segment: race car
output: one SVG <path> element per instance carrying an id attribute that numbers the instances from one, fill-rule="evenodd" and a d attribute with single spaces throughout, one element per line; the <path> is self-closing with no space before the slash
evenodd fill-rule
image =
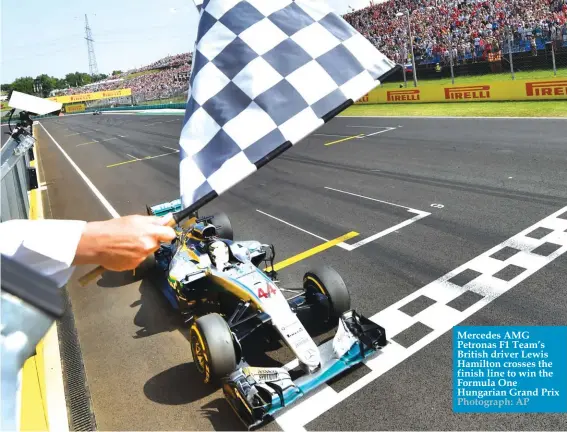
<path id="1" fill-rule="evenodd" d="M 103 113 L 99 110 L 95 110 L 93 113 L 93 115 L 100 115 Z"/>
<path id="2" fill-rule="evenodd" d="M 204 217 L 196 215 L 182 226 L 176 227 L 178 235 L 173 242 L 162 245 L 154 255 L 160 288 L 173 307 L 179 310 L 189 328 L 189 339 L 194 362 L 205 383 L 220 383 L 227 401 L 246 426 L 252 429 L 264 424 L 278 411 L 320 385 L 378 352 L 387 343 L 385 329 L 351 309 L 349 292 L 343 280 L 335 270 L 327 266 L 318 267 L 305 274 L 300 288 L 284 288 L 279 282 L 274 267 L 275 247 L 255 241 L 234 241 L 232 227 L 227 216 L 222 213 Z M 271 331 L 288 346 L 297 360 L 286 367 L 254 367 L 248 364 L 242 343 L 245 339 L 253 337 L 261 329 Z M 311 319 L 331 327 L 339 325 L 333 341 L 324 347 L 318 347 L 306 329 L 306 325 Z M 161 216 L 181 209 L 181 202 L 177 200 L 148 208 L 148 214 Z M 303 375 L 294 382 L 291 378 L 290 370 L 297 366 Z"/>

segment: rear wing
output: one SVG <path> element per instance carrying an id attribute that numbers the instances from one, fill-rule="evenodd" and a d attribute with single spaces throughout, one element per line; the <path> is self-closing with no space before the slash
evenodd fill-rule
<path id="1" fill-rule="evenodd" d="M 182 210 L 181 198 L 168 202 L 151 206 L 146 206 L 148 215 L 162 216 Z"/>

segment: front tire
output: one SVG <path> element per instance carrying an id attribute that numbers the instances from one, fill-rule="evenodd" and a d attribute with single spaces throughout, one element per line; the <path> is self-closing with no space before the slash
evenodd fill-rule
<path id="1" fill-rule="evenodd" d="M 324 320 L 330 324 L 336 324 L 343 313 L 351 309 L 351 303 L 350 294 L 342 277 L 330 266 L 321 266 L 313 269 L 304 274 L 303 285 L 308 299 L 318 293 L 328 296 L 329 306 Z"/>
<path id="2" fill-rule="evenodd" d="M 218 380 L 234 371 L 236 367 L 236 354 L 232 334 L 225 320 L 218 313 L 213 313 L 203 316 L 197 319 L 190 328 L 189 337 L 193 359 L 198 371 L 206 384 L 210 383 L 215 380 Z"/>

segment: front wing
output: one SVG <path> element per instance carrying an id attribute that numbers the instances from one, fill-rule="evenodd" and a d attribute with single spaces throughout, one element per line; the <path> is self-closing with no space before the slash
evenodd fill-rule
<path id="1" fill-rule="evenodd" d="M 223 391 L 226 399 L 236 413 L 249 430 L 257 428 L 272 418 L 274 414 L 285 407 L 290 405 L 324 383 L 365 360 L 387 344 L 385 329 L 352 310 L 344 313 L 340 320 L 338 329 L 332 342 L 320 347 L 322 362 L 320 369 L 313 373 L 305 375 L 293 381 L 288 370 L 284 368 L 276 368 L 242 367 L 223 380 Z"/>

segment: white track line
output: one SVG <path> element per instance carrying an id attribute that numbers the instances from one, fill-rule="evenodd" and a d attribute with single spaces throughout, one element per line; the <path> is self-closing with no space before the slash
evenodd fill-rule
<path id="1" fill-rule="evenodd" d="M 356 243 L 350 245 L 345 243 L 343 248 L 347 250 L 351 251 L 376 240 L 398 230 L 430 215 L 430 213 L 412 209 L 407 211 L 418 214 L 412 218 L 402 222 L 398 224 L 366 238 Z"/>
<path id="2" fill-rule="evenodd" d="M 353 244 L 342 242 L 336 245 L 336 246 L 348 251 L 352 251 L 358 248 L 396 231 L 417 221 L 431 214 L 431 213 L 419 210 L 393 203 L 365 196 L 328 187 L 324 187 L 327 189 L 354 196 L 406 209 L 407 211 L 416 215 L 413 217 L 398 224 L 372 235 Z M 256 211 L 271 218 L 324 241 L 329 241 L 329 240 L 316 234 L 267 213 L 257 209 Z"/>
<path id="3" fill-rule="evenodd" d="M 256 209 L 256 211 L 264 215 L 283 223 L 296 229 L 324 241 L 329 241 L 329 240 L 318 235 L 301 228 L 288 222 L 269 214 L 258 209 Z"/>
<path id="4" fill-rule="evenodd" d="M 77 145 L 77 147 L 88 145 L 96 143 L 99 143 L 114 140 L 119 139 L 116 137 L 112 137 L 114 138 L 110 138 L 101 140 L 95 140 L 88 142 L 82 143 Z"/>
<path id="5" fill-rule="evenodd" d="M 59 149 L 62 153 L 79 175 L 84 181 L 112 217 L 116 218 L 120 217 L 119 213 L 115 210 L 105 197 L 99 191 L 90 180 L 76 164 L 63 149 L 60 145 L 40 122 L 39 124 L 53 142 Z"/>
<path id="6" fill-rule="evenodd" d="M 358 125 L 346 125 L 346 127 L 356 128 L 360 128 L 379 129 L 394 129 L 397 127 L 392 127 L 376 126 Z"/>
<path id="7" fill-rule="evenodd" d="M 372 371 L 338 393 L 326 384 L 310 397 L 276 416 L 276 420 L 283 431 L 296 431 L 305 430 L 304 426 L 335 406 L 446 333 L 472 315 L 566 252 L 567 248 L 567 220 L 556 217 L 567 211 L 567 206 L 556 212 L 453 270 L 371 317 L 370 319 L 383 326 L 389 339 L 419 322 L 428 326 L 432 331 L 414 344 L 406 348 L 392 340 L 382 351 L 364 362 Z M 466 291 L 471 291 L 483 296 L 480 300 L 462 312 L 446 305 Z M 420 296 L 426 296 L 436 302 L 412 317 L 398 310 Z M 492 276 L 510 264 L 520 266 L 526 270 L 507 282 Z M 462 287 L 449 282 L 450 279 L 468 269 L 480 272 L 479 276 Z M 531 252 L 546 242 L 554 243 L 560 246 L 556 251 L 545 257 Z M 490 258 L 493 254 L 505 247 L 512 247 L 520 251 L 505 261 Z M 547 228 L 549 233 L 540 239 L 525 236 L 538 228 Z"/>
<path id="8" fill-rule="evenodd" d="M 329 187 L 325 187 L 325 189 L 331 190 L 337 192 L 354 196 L 361 198 L 378 202 L 402 208 L 409 210 L 413 210 L 417 212 L 419 212 L 420 211 L 409 207 L 378 199 L 369 197 L 346 191 Z"/>
<path id="9" fill-rule="evenodd" d="M 395 128 L 397 127 L 389 127 L 391 128 L 386 128 L 383 130 L 378 131 L 373 133 L 364 135 L 362 138 L 366 138 L 371 136 L 379 134 L 393 130 L 397 129 Z"/>
<path id="10" fill-rule="evenodd" d="M 331 190 L 365 199 L 382 203 L 389 205 L 406 209 L 410 213 L 416 214 L 416 216 L 368 237 L 353 244 L 342 243 L 337 246 L 349 251 L 351 251 L 387 235 L 430 215 L 431 213 L 419 210 L 393 203 L 345 191 L 329 187 L 325 187 L 325 189 Z"/>
<path id="11" fill-rule="evenodd" d="M 177 151 L 178 149 L 173 148 L 165 146 L 162 146 L 163 148 L 174 151 Z"/>
<path id="12" fill-rule="evenodd" d="M 63 136 L 65 137 L 69 137 L 79 135 L 82 133 L 72 133 L 74 134 L 70 134 Z"/>

